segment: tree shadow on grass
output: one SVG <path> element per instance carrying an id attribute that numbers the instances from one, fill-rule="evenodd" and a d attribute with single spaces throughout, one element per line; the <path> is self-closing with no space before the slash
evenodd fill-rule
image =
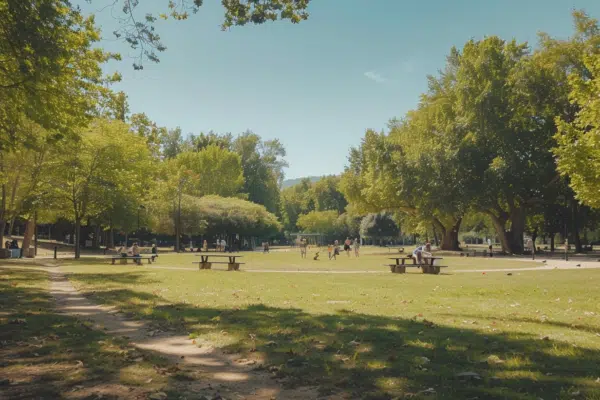
<path id="1" fill-rule="evenodd" d="M 56 399 L 71 398 L 96 399 L 101 394 L 103 399 L 146 398 L 146 394 L 161 390 L 172 392 L 185 392 L 185 387 L 181 380 L 181 373 L 165 373 L 167 364 L 160 354 L 136 350 L 122 338 L 114 338 L 93 329 L 85 321 L 54 312 L 54 303 L 45 286 L 49 278 L 46 272 L 38 270 L 0 267 L 0 389 L 0 399 Z"/>
<path id="2" fill-rule="evenodd" d="M 225 309 L 198 307 L 187 304 L 171 304 L 156 293 L 120 289 L 103 291 L 92 298 L 153 321 L 157 324 L 192 333 L 200 342 L 204 339 L 220 345 L 225 352 L 251 354 L 255 352 L 262 356 L 266 363 L 258 368 L 266 368 L 285 385 L 294 386 L 317 385 L 322 394 L 343 393 L 352 398 L 387 399 L 422 392 L 417 397 L 426 395 L 429 388 L 433 388 L 440 399 L 512 399 L 573 398 L 576 394 L 591 399 L 600 398 L 600 384 L 595 381 L 600 370 L 600 351 L 593 349 L 576 348 L 566 343 L 542 340 L 532 334 L 520 334 L 517 340 L 501 333 L 485 333 L 435 324 L 422 318 L 405 319 L 355 313 L 349 310 L 341 310 L 335 314 L 315 315 L 299 309 L 270 307 L 261 304 Z M 88 280 L 88 275 L 79 275 L 77 279 Z M 103 275 L 103 281 L 112 279 L 110 275 Z"/>
<path id="3" fill-rule="evenodd" d="M 498 320 L 517 323 L 526 323 L 539 325 L 541 329 L 545 326 L 549 326 L 559 328 L 571 329 L 583 332 L 600 335 L 600 326 L 596 326 L 583 322 L 573 323 L 569 323 L 547 319 L 527 317 L 522 317 L 511 315 L 504 315 L 497 318 L 487 318 L 480 316 L 463 313 L 449 314 L 451 313 L 443 313 L 442 316 L 472 319 L 493 321 Z"/>

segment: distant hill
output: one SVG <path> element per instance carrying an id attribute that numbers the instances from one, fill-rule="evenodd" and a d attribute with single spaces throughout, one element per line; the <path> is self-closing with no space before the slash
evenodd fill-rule
<path id="1" fill-rule="evenodd" d="M 302 179 L 308 178 L 313 183 L 318 181 L 323 177 L 317 176 L 308 176 L 310 177 L 292 179 L 288 179 L 283 181 L 282 186 L 283 189 L 293 186 L 300 183 Z"/>

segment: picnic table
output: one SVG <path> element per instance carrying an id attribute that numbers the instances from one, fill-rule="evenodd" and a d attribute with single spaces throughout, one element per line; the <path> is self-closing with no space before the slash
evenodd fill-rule
<path id="1" fill-rule="evenodd" d="M 447 266 L 434 265 L 435 260 L 442 260 L 442 257 L 433 257 L 425 256 L 421 259 L 425 262 L 420 265 L 417 262 L 411 255 L 407 255 L 403 257 L 392 257 L 388 259 L 396 261 L 394 263 L 386 265 L 389 266 L 392 273 L 405 273 L 407 267 L 412 267 L 421 268 L 423 273 L 428 274 L 439 274 L 441 268 L 446 268 Z M 412 261 L 412 264 L 407 264 L 406 261 Z"/>
<path id="2" fill-rule="evenodd" d="M 114 255 L 107 258 L 112 259 L 112 264 L 114 265 L 116 260 L 121 260 L 122 265 L 123 264 L 127 264 L 127 260 L 133 260 L 135 264 L 136 263 L 140 264 L 141 266 L 141 260 L 146 259 L 148 260 L 148 264 L 151 264 L 154 260 L 155 256 L 153 255 L 140 254 L 139 256 L 130 256 Z"/>
<path id="3" fill-rule="evenodd" d="M 243 264 L 236 259 L 243 257 L 241 255 L 227 254 L 229 255 L 219 254 L 208 254 L 204 253 L 195 255 L 201 257 L 201 261 L 192 263 L 199 263 L 199 269 L 211 269 L 212 264 L 228 264 L 228 271 L 239 271 L 239 266 Z M 227 261 L 213 261 L 209 259 L 213 259 L 217 258 L 218 259 L 227 258 Z"/>

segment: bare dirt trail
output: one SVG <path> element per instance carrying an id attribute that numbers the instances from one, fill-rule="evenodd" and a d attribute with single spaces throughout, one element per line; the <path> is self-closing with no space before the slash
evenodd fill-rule
<path id="1" fill-rule="evenodd" d="M 254 370 L 258 360 L 240 359 L 240 356 L 225 354 L 215 348 L 209 346 L 197 347 L 188 336 L 153 330 L 147 322 L 136 320 L 129 320 L 113 308 L 93 303 L 76 290 L 64 274 L 54 268 L 46 268 L 51 277 L 51 293 L 56 301 L 58 311 L 92 323 L 94 328 L 114 336 L 126 337 L 134 347 L 153 352 L 184 368 L 192 369 L 203 374 L 198 384 L 190 383 L 192 391 L 211 399 L 215 398 L 256 400 L 271 399 L 313 399 L 318 397 L 315 388 L 300 388 L 292 390 L 282 388 L 268 372 Z"/>

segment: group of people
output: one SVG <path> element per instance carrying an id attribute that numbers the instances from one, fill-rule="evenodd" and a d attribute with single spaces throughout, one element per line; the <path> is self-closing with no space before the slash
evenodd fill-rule
<path id="1" fill-rule="evenodd" d="M 354 256 L 359 258 L 360 252 L 360 240 L 357 238 L 351 240 L 348 236 L 344 242 L 344 250 L 349 258 L 352 250 L 354 251 Z M 340 255 L 340 245 L 338 240 L 335 240 L 334 242 L 328 245 L 328 259 L 337 259 L 337 256 Z M 302 238 L 299 243 L 301 258 L 306 258 L 308 249 L 308 243 L 306 239 Z M 319 252 L 317 252 L 313 258 L 314 260 L 318 260 L 319 256 Z"/>
<path id="2" fill-rule="evenodd" d="M 354 256 L 359 258 L 360 252 L 360 240 L 357 238 L 351 240 L 348 236 L 344 242 L 344 246 L 343 249 L 346 253 L 349 258 L 352 250 L 354 251 Z M 329 259 L 337 259 L 337 255 L 340 255 L 339 241 L 335 239 L 334 243 L 328 246 L 328 251 Z"/>
<path id="3" fill-rule="evenodd" d="M 139 264 L 141 264 L 141 250 L 137 242 L 134 242 L 132 246 L 128 248 L 125 246 L 120 247 L 117 252 L 123 257 L 135 257 L 140 259 L 135 261 Z M 158 256 L 158 250 L 156 244 L 153 244 L 151 250 L 152 258 L 153 262 Z"/>

